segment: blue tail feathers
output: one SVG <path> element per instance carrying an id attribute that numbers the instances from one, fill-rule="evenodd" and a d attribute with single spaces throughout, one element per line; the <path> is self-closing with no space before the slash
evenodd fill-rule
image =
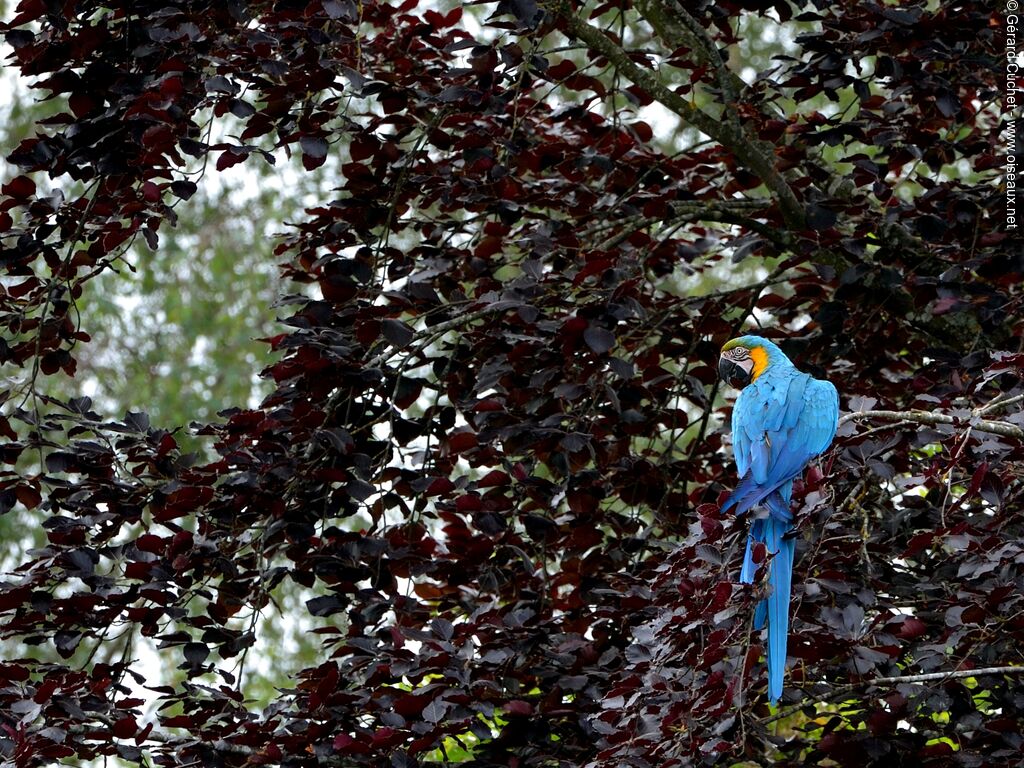
<path id="1" fill-rule="evenodd" d="M 774 705 L 782 695 L 788 636 L 789 610 L 795 542 L 793 538 L 784 536 L 792 527 L 791 523 L 777 520 L 773 516 L 767 519 L 765 535 L 767 550 L 775 555 L 770 565 L 769 576 L 770 591 L 767 598 L 768 642 L 767 660 L 768 668 L 769 698 Z"/>
<path id="2" fill-rule="evenodd" d="M 768 555 L 772 556 L 769 566 L 769 594 L 755 608 L 754 625 L 756 630 L 762 629 L 767 622 L 767 656 L 770 700 L 774 705 L 782 695 L 788 639 L 789 612 L 795 544 L 795 540 L 787 535 L 793 527 L 787 498 L 792 485 L 771 494 L 764 500 L 770 514 L 752 520 L 740 575 L 741 583 L 752 583 L 757 568 L 753 560 L 753 546 L 759 542 L 764 542 Z"/>

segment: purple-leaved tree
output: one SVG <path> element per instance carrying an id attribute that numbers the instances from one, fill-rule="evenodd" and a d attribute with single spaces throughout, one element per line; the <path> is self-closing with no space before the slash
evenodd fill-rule
<path id="1" fill-rule="evenodd" d="M 16 172 L 0 187 L 0 360 L 15 373 L 0 412 L 0 511 L 44 527 L 47 545 L 24 552 L 0 581 L 0 635 L 20 653 L 0 661 L 0 757 L 20 767 L 109 757 L 156 765 L 413 766 L 677 766 L 702 764 L 1015 765 L 1024 735 L 1024 411 L 1021 309 L 1024 251 L 1000 230 L 998 18 L 985 4 L 662 0 L 581 4 L 567 0 L 508 0 L 476 6 L 347 0 L 108 2 L 23 0 L 2 27 L 20 75 L 61 108 L 7 155 Z M 270 397 L 195 429 L 207 453 L 183 454 L 180 433 L 135 411 L 116 419 L 85 398 L 56 400 L 47 382 L 75 374 L 75 347 L 90 340 L 76 310 L 91 300 L 90 285 L 140 236 L 152 247 L 188 206 L 200 174 L 271 160 L 283 150 L 335 177 L 334 190 L 283 229 L 277 252 L 295 291 L 281 298 Z M 714 376 L 719 345 L 756 319 L 801 368 L 837 383 L 844 414 L 834 448 L 793 494 L 798 518 L 789 682 L 779 711 L 766 706 L 762 639 L 750 629 L 758 589 L 736 583 L 746 527 L 716 506 L 737 478 L 722 437 L 730 406 Z M 257 640 L 263 622 L 304 620 L 315 628 L 322 658 L 285 676 L 273 701 L 247 702 L 233 665 Z M 154 684 L 131 649 L 139 636 L 156 642 L 173 678 Z M 281 590 L 303 596 L 302 618 L 278 611 Z M 766 28 L 778 42 L 764 59 Z M 764 71 L 742 68 L 760 54 Z"/>

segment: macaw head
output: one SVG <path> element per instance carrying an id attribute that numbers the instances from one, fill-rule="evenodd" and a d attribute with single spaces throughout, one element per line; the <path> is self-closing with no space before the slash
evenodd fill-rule
<path id="1" fill-rule="evenodd" d="M 755 335 L 745 335 L 729 341 L 722 347 L 718 366 L 720 378 L 739 390 L 757 380 L 773 363 L 788 360 L 782 351 L 773 342 Z"/>

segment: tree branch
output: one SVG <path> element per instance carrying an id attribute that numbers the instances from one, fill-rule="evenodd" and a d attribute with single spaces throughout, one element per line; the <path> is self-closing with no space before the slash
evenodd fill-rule
<path id="1" fill-rule="evenodd" d="M 733 121 L 722 121 L 704 112 L 665 85 L 653 72 L 638 65 L 623 48 L 604 33 L 578 17 L 565 1 L 548 0 L 548 9 L 563 19 L 568 34 L 584 42 L 590 48 L 608 59 L 620 73 L 645 90 L 664 106 L 732 152 L 739 160 L 761 179 L 778 200 L 784 218 L 788 226 L 794 229 L 802 229 L 805 216 L 803 207 L 785 179 L 774 165 L 774 158 L 765 154 Z"/>
<path id="2" fill-rule="evenodd" d="M 698 61 L 714 70 L 718 83 L 726 102 L 727 109 L 735 116 L 734 106 L 743 81 L 725 66 L 714 43 L 707 34 L 705 29 L 681 6 L 669 8 L 660 0 L 637 0 L 636 7 L 644 18 L 651 23 L 658 35 L 672 48 L 686 47 L 693 53 Z"/>
<path id="3" fill-rule="evenodd" d="M 801 711 L 809 705 L 833 700 L 854 690 L 867 687 L 943 681 L 988 675 L 1005 674 L 1024 674 L 1024 666 L 1000 666 L 975 669 L 901 676 L 875 678 L 843 685 L 827 693 L 813 696 L 801 703 L 780 711 L 760 721 L 763 726 L 786 718 Z"/>
<path id="4" fill-rule="evenodd" d="M 723 200 L 695 200 L 671 201 L 666 204 L 672 214 L 673 219 L 681 219 L 688 216 L 697 219 L 703 219 L 728 223 L 745 223 L 749 220 L 739 214 L 745 213 L 752 214 L 770 208 L 771 202 L 768 198 L 734 198 Z M 632 232 L 657 224 L 664 225 L 667 220 L 663 217 L 646 217 L 641 214 L 634 214 L 623 218 L 605 219 L 581 231 L 579 236 L 583 239 L 612 230 L 619 230 L 624 223 L 633 226 Z"/>
<path id="5" fill-rule="evenodd" d="M 1024 401 L 1024 394 L 1021 394 L 1003 399 L 997 397 L 992 401 L 985 405 L 975 409 L 974 413 L 979 415 L 992 410 L 1001 410 L 1011 405 Z"/>
<path id="6" fill-rule="evenodd" d="M 738 214 L 734 211 L 754 211 L 766 208 L 769 202 L 766 198 L 759 201 L 744 200 L 701 203 L 690 201 L 670 203 L 668 207 L 672 212 L 671 218 L 648 217 L 638 216 L 633 217 L 633 225 L 621 231 L 613 237 L 599 243 L 597 249 L 604 250 L 614 248 L 634 233 L 650 226 L 658 225 L 664 228 L 674 228 L 683 223 L 698 221 L 705 221 L 740 225 L 757 232 L 772 242 L 784 247 L 781 241 L 786 237 L 785 233 L 778 232 L 762 223 Z M 609 225 L 603 225 L 602 230 L 612 229 L 621 222 L 617 221 Z"/>
<path id="7" fill-rule="evenodd" d="M 876 410 L 861 411 L 845 414 L 839 420 L 840 425 L 852 420 L 878 419 L 885 421 L 907 421 L 919 424 L 934 425 L 938 424 L 961 425 L 968 426 L 974 430 L 1020 439 L 1024 439 L 1024 429 L 1008 422 L 974 418 L 968 420 L 958 419 L 946 414 L 936 413 L 917 409 L 906 411 Z"/>

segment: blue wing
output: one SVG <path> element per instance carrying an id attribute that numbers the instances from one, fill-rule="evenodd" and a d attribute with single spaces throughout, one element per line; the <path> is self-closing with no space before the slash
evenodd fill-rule
<path id="1" fill-rule="evenodd" d="M 824 451 L 831 443 L 838 425 L 838 393 L 830 382 L 819 380 L 794 370 L 793 376 L 762 387 L 749 387 L 742 392 L 733 411 L 734 453 L 741 482 L 723 506 L 724 511 L 735 505 L 738 514 L 742 514 L 791 482 L 812 459 Z"/>

